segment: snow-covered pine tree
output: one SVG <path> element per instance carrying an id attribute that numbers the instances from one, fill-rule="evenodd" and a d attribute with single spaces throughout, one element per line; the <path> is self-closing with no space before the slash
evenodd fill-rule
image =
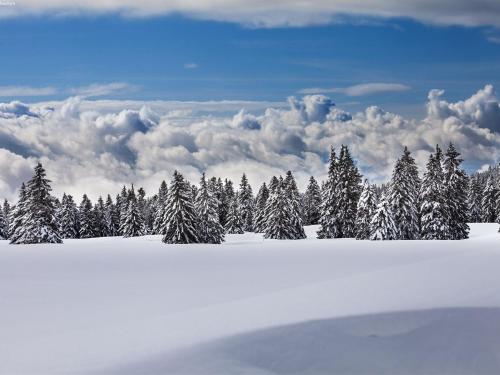
<path id="1" fill-rule="evenodd" d="M 473 223 L 478 223 L 482 222 L 482 210 L 481 212 L 483 188 L 482 185 L 481 180 L 478 174 L 474 174 L 470 179 L 469 184 L 467 206 L 468 204 L 468 220 Z"/>
<path id="2" fill-rule="evenodd" d="M 417 167 L 415 161 L 407 147 L 405 147 L 401 158 L 397 160 L 393 171 L 392 178 L 389 185 L 389 193 L 388 198 L 394 220 L 397 230 L 397 239 L 406 240 L 414 240 L 418 239 L 420 235 L 419 220 L 419 200 L 420 180 Z"/>
<path id="3" fill-rule="evenodd" d="M 219 215 L 221 224 L 224 227 L 226 227 L 226 222 L 227 224 L 229 212 L 235 196 L 235 193 L 232 180 L 225 179 L 223 190 L 221 207 Z"/>
<path id="4" fill-rule="evenodd" d="M 84 194 L 81 202 L 79 208 L 79 238 L 91 238 L 96 237 L 95 230 L 93 210 L 93 206 L 92 203 L 86 194 Z"/>
<path id="5" fill-rule="evenodd" d="M 11 240 L 11 244 L 59 243 L 62 242 L 58 232 L 57 224 L 55 218 L 54 198 L 50 194 L 51 190 L 50 181 L 46 177 L 46 173 L 41 163 L 38 163 L 34 170 L 34 176 L 30 179 L 26 185 L 26 193 L 27 197 L 25 214 L 21 224 L 24 230 L 21 236 Z"/>
<path id="6" fill-rule="evenodd" d="M 301 201 L 299 192 L 297 187 L 296 182 L 291 171 L 288 171 L 284 180 L 284 187 L 285 193 L 287 197 L 287 201 L 289 205 L 288 209 L 289 219 L 294 238 L 295 239 L 302 239 L 306 238 L 306 236 L 303 225 L 301 207 Z"/>
<path id="7" fill-rule="evenodd" d="M 284 179 L 280 176 L 277 186 L 273 190 L 268 200 L 269 214 L 266 228 L 264 234 L 265 238 L 285 240 L 286 239 L 296 239 L 295 229 L 291 221 L 290 209 L 291 205 L 289 201 Z"/>
<path id="8" fill-rule="evenodd" d="M 320 228 L 317 234 L 317 239 L 335 238 L 340 236 L 340 225 L 338 216 L 339 208 L 339 203 L 338 199 L 340 194 L 339 173 L 338 159 L 337 159 L 334 148 L 332 146 L 330 153 L 328 175 L 327 179 L 323 186 L 322 193 L 322 201 L 320 209 L 321 216 L 319 220 Z"/>
<path id="9" fill-rule="evenodd" d="M 240 210 L 238 204 L 238 198 L 237 194 L 235 194 L 229 207 L 229 210 L 227 215 L 225 228 L 225 232 L 229 234 L 244 234 L 243 223 L 240 214 Z"/>
<path id="10" fill-rule="evenodd" d="M 481 204 L 483 216 L 483 222 L 488 223 L 492 223 L 496 222 L 497 216 L 497 212 L 496 207 L 497 203 L 497 199 L 499 192 L 497 185 L 496 177 L 491 168 L 490 169 L 485 185 Z"/>
<path id="11" fill-rule="evenodd" d="M 239 199 L 239 206 L 244 227 L 244 230 L 251 232 L 253 231 L 253 217 L 254 205 L 252 189 L 245 174 L 243 173 L 239 189 L 238 197 Z"/>
<path id="12" fill-rule="evenodd" d="M 165 210 L 168 193 L 168 188 L 166 182 L 162 180 L 157 196 L 155 207 L 154 219 L 153 228 L 153 234 L 158 234 L 165 235 L 162 233 L 162 229 L 166 228 L 165 223 L 164 225 Z"/>
<path id="13" fill-rule="evenodd" d="M 106 233 L 106 229 L 104 221 L 104 202 L 101 196 L 99 196 L 97 203 L 94 205 L 93 210 L 93 221 L 95 237 L 105 237 L 109 234 Z"/>
<path id="14" fill-rule="evenodd" d="M 27 200 L 27 194 L 26 187 L 24 183 L 22 183 L 19 193 L 19 198 L 17 204 L 11 209 L 11 213 L 9 221 L 9 239 L 12 241 L 16 241 L 24 235 L 25 227 L 23 224 L 25 219 Z"/>
<path id="15" fill-rule="evenodd" d="M 338 199 L 338 212 L 337 212 L 339 227 L 338 237 L 347 238 L 355 237 L 356 227 L 355 229 L 355 224 L 357 205 L 361 192 L 361 184 L 362 180 L 358 169 L 355 165 L 347 146 L 342 145 L 338 161 L 339 184 L 340 184 Z"/>
<path id="16" fill-rule="evenodd" d="M 201 243 L 218 244 L 222 243 L 224 240 L 224 229 L 219 222 L 218 205 L 214 190 L 215 186 L 212 184 L 210 188 L 206 180 L 204 172 L 201 178 L 195 205 L 198 216 L 199 227 L 198 225 L 199 240 Z"/>
<path id="17" fill-rule="evenodd" d="M 198 226 L 198 219 L 194 208 L 192 192 L 190 184 L 184 180 L 183 176 L 179 172 L 175 171 L 170 186 L 167 199 L 164 222 L 165 228 L 161 231 L 164 233 L 163 242 L 171 244 L 199 243 Z"/>
<path id="18" fill-rule="evenodd" d="M 110 195 L 108 193 L 104 206 L 104 210 L 103 225 L 106 236 L 117 236 L 119 232 L 118 223 L 118 218 L 116 214 L 116 208 Z"/>
<path id="19" fill-rule="evenodd" d="M 279 179 L 275 176 L 273 176 L 270 180 L 269 185 L 268 183 L 269 194 L 272 194 L 273 192 L 277 187 L 279 183 Z"/>
<path id="20" fill-rule="evenodd" d="M 148 215 L 147 209 L 148 211 L 148 209 L 145 190 L 141 187 L 137 190 L 137 207 L 143 226 L 143 234 L 147 234 L 149 233 L 148 228 L 146 224 L 146 219 Z"/>
<path id="21" fill-rule="evenodd" d="M 497 181 L 497 194 L 496 205 L 496 209 L 497 217 L 496 222 L 500 224 L 500 178 L 498 178 Z M 500 227 L 499 229 L 499 234 L 500 232 Z"/>
<path id="22" fill-rule="evenodd" d="M 457 240 L 468 239 L 469 227 L 467 223 L 468 217 L 467 197 L 468 183 L 468 177 L 466 173 L 460 166 L 463 160 L 459 158 L 460 154 L 455 148 L 451 142 L 445 154 L 444 166 L 445 202 L 447 207 L 449 235 L 448 239 Z"/>
<path id="23" fill-rule="evenodd" d="M 125 185 L 124 185 L 119 196 L 119 199 L 117 199 L 117 205 L 119 209 L 119 227 L 120 235 L 124 235 L 121 231 L 121 229 L 125 220 L 128 211 L 129 201 L 129 194 L 127 190 Z"/>
<path id="24" fill-rule="evenodd" d="M 389 200 L 388 193 L 383 195 L 381 200 L 377 206 L 370 225 L 370 240 L 393 240 L 397 239 L 397 232 L 398 230 L 394 222 L 391 207 Z"/>
<path id="25" fill-rule="evenodd" d="M 61 208 L 58 225 L 61 238 L 65 239 L 69 238 L 70 239 L 79 238 L 79 222 L 78 209 L 71 195 L 64 194 L 61 203 Z"/>
<path id="26" fill-rule="evenodd" d="M 267 205 L 267 201 L 269 197 L 269 190 L 267 187 L 266 183 L 263 183 L 259 189 L 258 193 L 255 200 L 255 208 L 254 225 L 254 229 L 256 233 L 264 233 L 267 222 L 267 211 L 266 209 Z"/>
<path id="27" fill-rule="evenodd" d="M 8 238 L 8 221 L 7 221 L 4 213 L 3 210 L 0 210 L 0 240 L 3 240 Z"/>
<path id="28" fill-rule="evenodd" d="M 446 210 L 445 198 L 444 175 L 442 168 L 442 153 L 440 148 L 436 145 L 436 153 L 430 155 L 422 183 L 420 200 L 421 204 L 420 213 L 421 211 L 421 238 L 425 240 L 444 240 L 449 238 L 448 217 L 448 213 Z"/>
<path id="29" fill-rule="evenodd" d="M 217 180 L 214 176 L 213 180 L 215 180 L 214 187 L 215 195 L 218 201 L 218 210 L 219 220 L 220 224 L 224 227 L 225 221 L 225 219 L 227 215 L 227 208 L 224 202 L 225 202 L 225 193 L 224 184 L 221 178 L 217 178 Z"/>
<path id="30" fill-rule="evenodd" d="M 3 208 L 2 210 L 4 215 L 5 221 L 5 238 L 8 239 L 10 235 L 10 227 L 11 211 L 11 207 L 7 199 L 5 199 L 3 204 Z"/>
<path id="31" fill-rule="evenodd" d="M 132 186 L 128 193 L 128 199 L 129 203 L 127 211 L 121 228 L 119 229 L 124 237 L 133 237 L 140 236 L 144 234 L 144 223 L 139 210 L 137 197 L 136 197 L 133 185 Z"/>
<path id="32" fill-rule="evenodd" d="M 192 185 L 190 184 L 191 193 L 192 201 L 195 202 L 196 200 L 197 195 L 198 193 L 198 189 L 196 185 L 192 184 Z"/>
<path id="33" fill-rule="evenodd" d="M 360 198 L 358 202 L 357 210 L 356 225 L 356 239 L 361 240 L 366 240 L 370 239 L 371 235 L 371 222 L 375 214 L 377 208 L 377 204 L 375 194 L 372 186 L 369 184 L 366 178 L 363 185 L 362 192 Z"/>
<path id="34" fill-rule="evenodd" d="M 321 198 L 321 191 L 319 186 L 315 178 L 311 176 L 305 193 L 303 201 L 304 211 L 305 225 L 314 225 L 318 224 L 320 216 Z"/>

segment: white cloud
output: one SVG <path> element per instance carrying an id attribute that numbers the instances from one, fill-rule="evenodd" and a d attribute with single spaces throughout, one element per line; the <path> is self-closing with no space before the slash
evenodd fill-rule
<path id="1" fill-rule="evenodd" d="M 48 96 L 53 95 L 57 93 L 56 89 L 52 87 L 38 87 L 16 86 L 0 86 L 0 97 L 27 97 L 32 96 L 30 97 L 41 96 Z"/>
<path id="2" fill-rule="evenodd" d="M 500 44 L 500 36 L 490 36 L 486 38 L 488 39 L 487 40 L 492 43 L 499 44 Z"/>
<path id="3" fill-rule="evenodd" d="M 195 69 L 199 67 L 199 65 L 193 62 L 188 63 L 184 64 L 184 68 L 187 69 Z"/>
<path id="4" fill-rule="evenodd" d="M 150 106 L 136 101 L 93 101 L 75 97 L 63 101 L 30 105 L 14 102 L 0 105 L 0 197 L 14 198 L 21 181 L 28 178 L 31 168 L 38 158 L 46 166 L 56 193 L 69 192 L 78 198 L 86 191 L 93 199 L 100 193 L 117 193 L 121 185 L 133 182 L 150 193 L 156 191 L 162 179 L 168 180 L 175 169 L 182 171 L 192 182 L 197 182 L 201 171 L 238 180 L 243 171 L 247 172 L 253 185 L 269 179 L 272 174 L 284 173 L 289 169 L 295 173 L 300 187 L 304 188 L 309 175 L 324 177 L 326 170 L 326 158 L 330 146 L 349 145 L 363 173 L 373 181 L 384 181 L 390 174 L 394 162 L 406 144 L 412 151 L 420 166 L 424 166 L 430 150 L 438 143 L 445 147 L 448 142 L 454 142 L 467 162 L 478 167 L 499 161 L 500 152 L 500 113 L 499 100 L 491 86 L 487 86 L 465 100 L 456 102 L 444 101 L 442 91 L 434 90 L 429 93 L 426 118 L 421 121 L 406 118 L 373 106 L 359 113 L 351 114 L 336 108 L 327 96 L 312 95 L 299 99 L 290 97 L 288 107 L 266 107 L 262 102 L 149 102 Z M 241 109 L 253 105 L 253 113 Z"/>
<path id="5" fill-rule="evenodd" d="M 369 83 L 365 84 L 360 84 L 342 88 L 337 87 L 331 88 L 308 88 L 300 90 L 299 93 L 303 94 L 334 93 L 338 93 L 354 97 L 358 96 L 371 95 L 379 93 L 390 92 L 397 92 L 406 91 L 411 89 L 411 87 L 402 84 L 394 83 Z"/>
<path id="6" fill-rule="evenodd" d="M 72 0 L 25 0 L 16 3 L 16 7 L 4 7 L 0 15 L 8 17 L 37 13 L 60 15 L 87 13 L 118 13 L 123 15 L 140 17 L 174 13 L 179 13 L 196 18 L 236 22 L 253 26 L 271 27 L 276 26 L 301 26 L 343 20 L 347 17 L 385 18 L 398 17 L 409 18 L 428 23 L 443 25 L 462 25 L 469 26 L 500 25 L 500 2 L 496 0 L 441 0 L 438 7 L 435 1 L 425 0 L 402 1 L 398 0 L 382 0 L 378 1 L 366 0 L 310 0 L 306 1 L 292 0 L 271 1 L 257 0 L 252 1 L 242 0 L 205 0 L 189 1 L 167 0 L 145 0 L 138 2 L 134 0 L 89 0 L 82 2 L 76 2 Z"/>
<path id="7" fill-rule="evenodd" d="M 111 82 L 113 83 L 101 84 L 97 84 L 97 83 L 86 86 L 78 87 L 69 89 L 69 92 L 74 95 L 77 95 L 85 97 L 93 97 L 104 96 L 112 94 L 127 92 L 135 89 L 135 87 L 129 84 L 122 82 Z"/>

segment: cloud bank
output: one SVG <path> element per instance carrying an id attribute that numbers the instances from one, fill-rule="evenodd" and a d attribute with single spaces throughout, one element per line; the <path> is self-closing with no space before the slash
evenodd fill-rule
<path id="1" fill-rule="evenodd" d="M 139 17 L 178 13 L 195 18 L 236 22 L 256 27 L 300 26 L 342 21 L 349 17 L 386 18 L 404 17 L 427 23 L 442 25 L 486 26 L 500 26 L 500 2 L 496 0 L 440 0 L 438 6 L 435 0 L 415 0 L 411 1 L 391 0 L 374 1 L 370 0 L 310 0 L 306 1 L 296 0 L 267 1 L 261 0 L 204 0 L 190 1 L 168 0 L 145 0 L 138 2 L 134 0 L 89 0 L 82 2 L 76 2 L 72 0 L 24 0 L 17 2 L 15 6 L 0 7 L 0 16 L 9 17 L 29 14 L 70 15 L 85 13 L 117 13 L 130 17 Z"/>
<path id="2" fill-rule="evenodd" d="M 420 166 L 424 166 L 429 153 L 438 142 L 444 146 L 451 141 L 455 143 L 469 164 L 478 168 L 484 164 L 498 162 L 500 150 L 500 103 L 492 86 L 488 85 L 463 101 L 451 102 L 445 101 L 443 91 L 433 90 L 428 95 L 426 116 L 423 120 L 408 119 L 374 106 L 353 115 L 335 107 L 331 99 L 322 95 L 308 95 L 301 98 L 289 98 L 287 106 L 262 108 L 265 103 L 241 102 L 175 102 L 93 101 L 74 96 L 63 101 L 28 105 L 18 102 L 0 104 L 0 197 L 15 199 L 20 182 L 29 178 L 34 164 L 38 159 L 45 165 L 58 195 L 65 191 L 79 198 L 84 191 L 94 198 L 99 194 L 117 193 L 121 185 L 132 183 L 144 187 L 148 193 L 154 193 L 163 179 L 169 179 L 175 168 L 181 171 L 193 182 L 197 182 L 201 172 L 237 180 L 244 170 L 253 185 L 268 180 L 270 176 L 293 170 L 302 189 L 310 175 L 324 178 L 329 147 L 348 143 L 363 173 L 374 182 L 385 181 L 390 175 L 393 164 L 406 144 L 412 151 Z"/>
<path id="3" fill-rule="evenodd" d="M 0 86 L 0 97 L 16 97 L 39 96 L 48 96 L 53 95 L 57 93 L 57 89 L 50 87 L 38 87 L 16 86 Z"/>

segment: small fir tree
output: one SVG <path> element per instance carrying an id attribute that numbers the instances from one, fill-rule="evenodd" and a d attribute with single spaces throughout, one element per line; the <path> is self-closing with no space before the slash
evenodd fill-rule
<path id="1" fill-rule="evenodd" d="M 395 224 L 393 219 L 393 215 L 391 211 L 391 205 L 389 201 L 388 197 L 385 193 L 382 198 L 377 207 L 370 224 L 370 240 L 393 240 L 397 239 L 397 228 Z"/>
<path id="2" fill-rule="evenodd" d="M 64 194 L 61 203 L 61 212 L 59 218 L 59 229 L 61 237 L 67 239 L 65 238 L 73 239 L 79 237 L 79 222 L 78 209 L 71 195 Z"/>

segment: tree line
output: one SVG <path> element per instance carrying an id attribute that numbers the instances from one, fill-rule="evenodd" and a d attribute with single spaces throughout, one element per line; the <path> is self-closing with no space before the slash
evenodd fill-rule
<path id="1" fill-rule="evenodd" d="M 458 240 L 468 238 L 469 228 L 467 222 L 500 222 L 500 175 L 498 166 L 469 177 L 461 167 L 463 161 L 452 143 L 444 153 L 438 145 L 430 155 L 422 179 L 415 161 L 406 147 L 394 167 L 391 179 L 386 185 L 376 186 L 363 179 L 346 145 L 338 153 L 331 147 L 327 179 L 320 184 L 311 176 L 306 191 L 300 193 L 291 170 L 284 176 L 273 176 L 267 184 L 263 182 L 255 197 L 245 173 L 236 189 L 231 180 L 202 175 L 198 185 L 193 185 L 175 170 L 169 185 L 163 180 L 157 193 L 147 198 L 144 188 L 124 187 L 114 199 L 109 195 L 104 199 L 100 196 L 94 204 L 85 193 L 78 206 L 71 195 L 64 193 L 60 201 L 51 194 L 51 186 L 41 162 L 35 167 L 33 177 L 20 187 L 18 202 L 12 207 L 6 199 L 0 212 L 0 236 L 13 244 L 60 243 L 64 239 L 116 236 L 133 237 L 148 234 L 162 235 L 163 243 L 200 243 L 219 244 L 224 241 L 225 234 L 241 234 L 245 232 L 263 233 L 265 238 L 287 240 L 305 239 L 304 225 L 319 225 L 317 238 L 355 238 L 361 240 Z"/>

